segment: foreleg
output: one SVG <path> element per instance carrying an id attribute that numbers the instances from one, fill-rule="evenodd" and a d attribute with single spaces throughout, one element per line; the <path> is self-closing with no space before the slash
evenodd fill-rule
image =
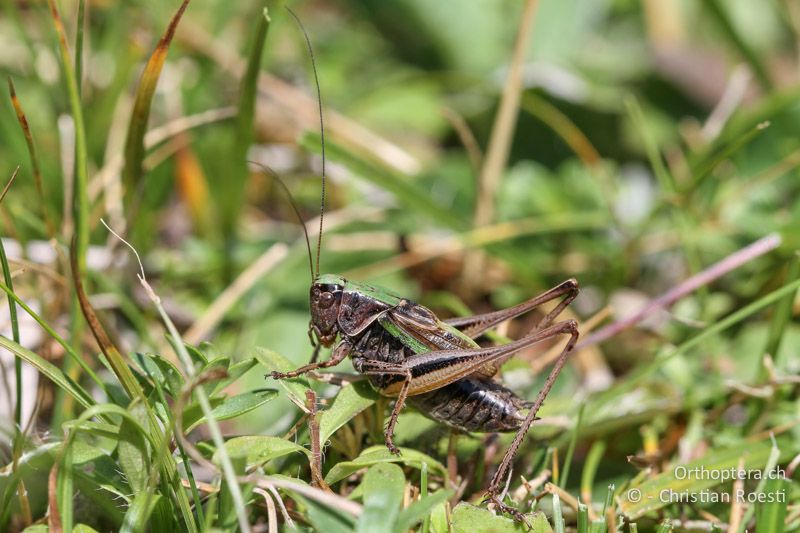
<path id="1" fill-rule="evenodd" d="M 270 374 L 273 379 L 279 379 L 292 378 L 322 368 L 327 368 L 338 365 L 348 356 L 352 348 L 351 344 L 343 339 L 334 349 L 329 359 L 321 362 L 312 362 L 293 371 L 283 372 L 274 371 Z"/>

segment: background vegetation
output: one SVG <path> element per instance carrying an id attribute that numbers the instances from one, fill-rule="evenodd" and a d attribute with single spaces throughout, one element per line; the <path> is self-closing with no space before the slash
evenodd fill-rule
<path id="1" fill-rule="evenodd" d="M 800 12 L 793 1 L 572 0 L 440 2 L 341 0 L 292 3 L 313 44 L 327 120 L 328 211 L 321 258 L 322 270 L 391 288 L 447 316 L 511 306 L 573 276 L 583 290 L 566 315 L 579 319 L 584 343 L 561 375 L 515 463 L 506 500 L 525 511 L 534 530 L 789 531 L 800 529 L 798 346 L 800 110 L 798 83 Z M 323 531 L 458 531 L 524 529 L 480 506 L 482 491 L 512 436 L 451 435 L 409 408 L 398 422 L 399 459 L 385 452 L 381 435 L 388 404 L 362 382 L 348 384 L 349 362 L 324 380 L 271 381 L 263 374 L 304 364 L 309 359 L 306 246 L 287 197 L 257 161 L 282 175 L 313 235 L 319 206 L 321 161 L 315 89 L 304 38 L 280 3 L 193 1 L 182 14 L 176 1 L 56 2 L 5 0 L 0 17 L 0 70 L 11 82 L 0 106 L 0 181 L 14 180 L 0 204 L 4 303 L 0 453 L 0 530 L 209 530 L 314 528 Z M 601 343 L 590 332 L 632 316 L 652 299 L 770 233 L 746 263 L 688 293 L 668 310 L 650 308 L 632 329 L 617 328 Z M 525 397 L 534 397 L 558 348 L 539 346 L 505 365 L 501 379 Z M 733 483 L 675 476 L 679 463 L 716 470 L 740 466 L 752 472 L 783 468 L 787 479 Z M 664 503 L 661 491 L 728 495 L 739 489 L 754 496 L 785 495 L 773 503 Z M 101 220 L 138 249 L 149 286 L 138 279 L 139 262 Z M 537 317 L 509 323 L 496 338 L 519 336 Z"/>

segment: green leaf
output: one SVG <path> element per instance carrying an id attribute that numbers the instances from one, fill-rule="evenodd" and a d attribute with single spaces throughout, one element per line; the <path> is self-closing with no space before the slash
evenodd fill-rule
<path id="1" fill-rule="evenodd" d="M 219 388 L 218 386 L 224 382 L 227 376 L 227 371 L 230 364 L 230 357 L 219 357 L 210 361 L 200 370 L 199 374 L 204 374 L 218 370 L 224 371 L 217 379 L 212 379 L 206 382 L 201 385 L 209 395 L 215 390 Z"/>
<path id="2" fill-rule="evenodd" d="M 432 513 L 435 507 L 442 504 L 448 500 L 453 494 L 453 490 L 440 490 L 430 495 L 423 497 L 410 505 L 399 513 L 395 522 L 394 533 L 403 533 L 414 527 Z"/>
<path id="3" fill-rule="evenodd" d="M 524 523 L 517 522 L 513 519 L 502 515 L 497 515 L 486 509 L 462 502 L 454 508 L 452 515 L 452 529 L 454 533 L 470 533 L 474 531 L 490 531 L 498 533 L 513 532 L 552 533 L 552 529 L 543 513 L 536 512 L 525 516 L 531 526 L 529 530 Z"/>
<path id="4" fill-rule="evenodd" d="M 75 399 L 78 403 L 87 408 L 93 406 L 95 402 L 88 393 L 77 383 L 68 376 L 63 373 L 60 369 L 37 354 L 4 336 L 0 335 L 0 346 L 12 352 L 15 356 L 20 358 L 34 366 L 40 372 L 52 381 L 59 387 Z"/>
<path id="5" fill-rule="evenodd" d="M 188 0 L 184 0 L 171 21 L 148 61 L 143 71 L 137 88 L 125 146 L 125 163 L 123 171 L 123 179 L 128 195 L 132 197 L 137 188 L 143 173 L 143 162 L 145 155 L 144 138 L 150 113 L 150 109 L 153 97 L 162 68 L 166 59 L 168 50 L 178 24 L 188 4 Z"/>
<path id="6" fill-rule="evenodd" d="M 787 511 L 787 494 L 791 489 L 789 481 L 783 477 L 775 476 L 768 479 L 765 484 L 763 490 L 758 496 L 759 500 L 755 507 L 756 511 L 756 531 L 783 531 L 785 528 L 785 522 Z"/>
<path id="7" fill-rule="evenodd" d="M 224 420 L 234 418 L 250 411 L 251 411 L 277 397 L 277 392 L 273 389 L 258 389 L 238 395 L 226 398 L 214 398 L 210 399 L 211 403 L 213 407 L 212 414 L 216 420 Z M 198 404 L 192 404 L 185 409 L 183 423 L 185 430 L 187 433 L 206 421 Z"/>
<path id="8" fill-rule="evenodd" d="M 250 471 L 267 463 L 272 460 L 298 451 L 310 456 L 310 451 L 294 442 L 273 436 L 243 436 L 230 439 L 225 443 L 225 447 L 230 457 L 244 457 L 246 462 L 246 471 Z M 213 460 L 218 463 L 218 457 L 216 452 Z"/>
<path id="9" fill-rule="evenodd" d="M 330 485 L 347 477 L 360 469 L 380 463 L 400 463 L 420 469 L 423 463 L 427 463 L 429 468 L 437 470 L 440 476 L 444 478 L 447 476 L 447 471 L 441 463 L 418 451 L 407 448 L 401 448 L 401 456 L 393 455 L 384 445 L 370 447 L 364 450 L 359 457 L 352 461 L 344 461 L 337 464 L 326 475 L 325 481 Z"/>
<path id="10" fill-rule="evenodd" d="M 352 517 L 333 508 L 320 504 L 313 500 L 294 494 L 293 498 L 304 503 L 308 511 L 308 517 L 312 525 L 314 526 L 313 531 L 329 533 L 352 533 L 355 527 L 355 523 Z"/>
<path id="11" fill-rule="evenodd" d="M 119 463 L 128 480 L 132 493 L 137 494 L 147 489 L 151 463 L 148 447 L 144 435 L 140 432 L 139 427 L 127 419 L 123 419 L 119 429 L 119 440 L 117 448 Z M 139 417 L 140 423 L 145 415 L 137 405 L 129 409 L 133 415 Z"/>
<path id="12" fill-rule="evenodd" d="M 363 410 L 373 405 L 378 397 L 376 393 L 366 381 L 359 381 L 342 387 L 330 407 L 322 413 L 320 421 L 320 441 L 324 443 L 341 427 Z"/>
<path id="13" fill-rule="evenodd" d="M 394 524 L 402 502 L 405 483 L 405 478 L 402 470 L 399 466 L 389 463 L 379 463 L 371 467 L 366 473 L 362 482 L 364 507 L 361 515 L 357 524 L 357 531 L 361 533 L 380 532 L 390 532 L 394 530 Z"/>
<path id="14" fill-rule="evenodd" d="M 237 513 L 234 499 L 231 493 L 231 487 L 223 475 L 223 478 L 220 492 L 219 505 L 219 514 L 217 524 L 223 531 L 233 531 L 237 523 Z M 245 462 L 244 457 L 231 457 L 231 463 L 237 476 L 245 475 Z M 247 494 L 244 490 L 242 497 L 247 498 Z"/>
<path id="15" fill-rule="evenodd" d="M 185 383 L 183 376 L 174 364 L 157 354 L 148 354 L 136 353 L 131 357 L 137 364 L 141 372 L 155 382 L 161 383 L 173 398 L 178 398 Z"/>
<path id="16" fill-rule="evenodd" d="M 73 527 L 72 533 L 99 533 L 95 529 L 85 524 L 78 524 Z M 28 531 L 27 529 L 24 531 Z"/>
<path id="17" fill-rule="evenodd" d="M 61 524 L 64 530 L 71 531 L 73 526 L 74 509 L 73 504 L 74 497 L 73 482 L 73 459 L 72 446 L 67 445 L 62 448 L 59 460 L 56 485 L 58 512 L 60 514 Z"/>
<path id="18" fill-rule="evenodd" d="M 150 489 L 138 493 L 129 507 L 126 513 L 123 525 L 120 531 L 123 533 L 143 531 L 147 531 L 157 533 L 167 533 L 172 530 L 173 524 L 168 501 L 164 499 L 161 495 L 153 493 Z"/>
<path id="19" fill-rule="evenodd" d="M 297 365 L 276 352 L 262 348 L 256 348 L 255 353 L 256 357 L 270 372 L 274 371 L 285 372 L 295 370 Z M 287 393 L 292 401 L 298 405 L 305 405 L 306 398 L 305 394 L 310 388 L 307 379 L 302 377 L 291 379 L 285 379 L 277 380 L 277 382 Z M 273 379 L 268 376 L 267 379 Z"/>
<path id="20" fill-rule="evenodd" d="M 254 358 L 249 358 L 234 364 L 228 367 L 228 377 L 217 382 L 212 392 L 216 393 L 221 389 L 233 383 L 243 376 L 244 374 L 257 365 L 258 361 Z"/>

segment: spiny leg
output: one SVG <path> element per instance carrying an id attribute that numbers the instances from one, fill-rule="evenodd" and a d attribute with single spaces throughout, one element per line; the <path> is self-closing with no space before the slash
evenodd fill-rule
<path id="1" fill-rule="evenodd" d="M 570 338 L 559 356 L 525 419 L 505 455 L 487 488 L 487 498 L 484 500 L 489 502 L 502 512 L 513 515 L 517 519 L 523 519 L 521 513 L 515 509 L 505 504 L 498 498 L 503 482 L 507 476 L 515 455 L 525 436 L 536 418 L 537 413 L 543 403 L 566 362 L 568 356 L 578 339 L 577 323 L 571 320 L 556 323 L 553 327 L 558 330 L 556 334 L 569 334 Z"/>
<path id="2" fill-rule="evenodd" d="M 521 315 L 562 296 L 567 295 L 565 299 L 540 322 L 538 330 L 545 327 L 578 295 L 579 283 L 574 279 L 568 279 L 555 287 L 518 305 L 505 309 L 489 313 L 465 317 L 453 318 L 444 321 L 448 324 L 460 328 L 466 334 L 472 338 L 476 338 L 488 330 L 504 321 Z"/>
<path id="3" fill-rule="evenodd" d="M 350 352 L 352 347 L 348 342 L 343 340 L 336 347 L 328 360 L 317 362 L 312 362 L 293 371 L 283 372 L 273 371 L 270 376 L 274 379 L 279 379 L 292 378 L 315 370 L 319 368 L 326 368 L 338 365 L 345 359 Z"/>
<path id="4" fill-rule="evenodd" d="M 573 279 L 570 279 L 540 296 L 530 301 L 539 300 L 541 304 L 565 294 L 564 299 L 560 302 L 548 313 L 540 320 L 538 324 L 525 334 L 520 340 L 539 336 L 544 329 L 549 327 L 553 321 L 577 296 L 579 292 L 577 281 Z M 487 365 L 484 370 L 484 375 L 491 377 L 495 375 L 504 361 L 501 360 Z M 560 334 L 557 332 L 547 337 L 551 337 Z"/>
<path id="5" fill-rule="evenodd" d="M 374 360 L 359 359 L 354 362 L 354 366 L 361 373 L 367 375 L 397 375 L 403 377 L 403 383 L 391 413 L 389 421 L 384 431 L 385 444 L 392 454 L 399 455 L 400 451 L 393 442 L 394 431 L 399 415 L 406 401 L 412 381 L 412 374 L 410 369 L 401 364 L 391 363 L 382 361 Z"/>
<path id="6" fill-rule="evenodd" d="M 564 332 L 566 324 L 572 324 L 571 328 L 577 331 L 577 326 L 572 320 L 551 326 L 526 337 L 505 345 L 467 350 L 441 350 L 415 355 L 406 359 L 401 364 L 360 358 L 353 360 L 354 366 L 359 373 L 370 375 L 395 375 L 404 377 L 399 387 L 397 382 L 382 386 L 383 395 L 398 396 L 385 434 L 387 447 L 395 454 L 397 449 L 393 443 L 393 433 L 397 418 L 408 395 L 416 395 L 438 389 L 472 374 L 487 364 L 500 364 L 522 349 Z"/>

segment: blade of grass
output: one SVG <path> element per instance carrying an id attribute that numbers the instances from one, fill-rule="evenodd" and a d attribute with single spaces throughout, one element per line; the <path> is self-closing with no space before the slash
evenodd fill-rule
<path id="1" fill-rule="evenodd" d="M 37 354 L 4 336 L 0 335 L 0 346 L 12 352 L 15 356 L 24 360 L 33 366 L 52 381 L 84 407 L 89 407 L 94 405 L 94 401 L 88 393 L 79 384 L 75 382 L 67 375 L 63 373 L 60 369 Z"/>
<path id="2" fill-rule="evenodd" d="M 213 441 L 218 450 L 220 462 L 237 517 L 241 531 L 247 533 L 251 531 L 248 519 L 246 507 L 238 481 L 237 475 L 230 457 L 225 448 L 225 443 L 218 422 L 214 416 L 213 411 L 208 395 L 203 387 L 195 387 L 193 391 L 196 395 Z M 131 249 L 140 265 L 140 272 L 137 276 L 142 286 L 158 312 L 171 338 L 178 357 L 182 364 L 184 372 L 191 381 L 197 376 L 196 368 L 180 334 L 161 303 L 161 301 L 147 281 L 144 272 L 138 253 L 134 247 L 106 226 L 112 233 Z"/>
<path id="3" fill-rule="evenodd" d="M 196 531 L 196 524 L 192 515 L 189 500 L 181 485 L 174 459 L 169 452 L 169 445 L 161 428 L 161 423 L 144 394 L 143 390 L 117 348 L 111 341 L 95 312 L 83 288 L 83 284 L 76 267 L 77 257 L 77 248 L 73 244 L 70 255 L 75 291 L 83 314 L 100 348 L 128 396 L 133 400 L 139 401 L 145 407 L 150 427 L 159 441 L 154 447 L 158 452 L 158 460 L 165 482 L 171 487 L 178 506 L 188 530 L 192 532 Z"/>
<path id="4" fill-rule="evenodd" d="M 54 27 L 58 38 L 61 62 L 66 84 L 74 126 L 75 142 L 75 161 L 76 169 L 74 193 L 73 213 L 75 226 L 75 238 L 74 245 L 77 249 L 77 264 L 81 277 L 85 275 L 86 265 L 85 253 L 87 249 L 89 240 L 89 228 L 88 224 L 89 210 L 87 190 L 88 180 L 86 135 L 78 85 L 70 56 L 64 27 L 55 0 L 48 0 Z"/>
<path id="5" fill-rule="evenodd" d="M 31 130 L 25 113 L 21 103 L 16 93 L 12 78 L 7 79 L 10 98 L 27 146 L 35 187 L 37 192 L 42 219 L 45 223 L 47 230 L 47 234 L 50 239 L 55 239 L 56 230 L 48 212 L 41 171 Z"/>
<path id="6" fill-rule="evenodd" d="M 77 260 L 73 268 L 78 268 L 78 277 L 85 278 L 86 268 L 86 253 L 89 242 L 89 229 L 88 220 L 89 216 L 88 185 L 88 159 L 85 127 L 80 95 L 70 54 L 65 31 L 55 0 L 48 0 L 53 24 L 58 39 L 61 63 L 66 85 L 73 120 L 75 145 L 74 150 L 74 166 L 73 203 L 72 207 L 74 227 L 72 242 Z M 71 314 L 71 342 L 76 349 L 80 347 L 83 330 L 83 323 L 80 319 L 76 297 L 73 296 Z M 55 422 L 58 423 L 72 411 L 69 398 L 58 394 L 55 404 Z M 72 377 L 75 372 L 68 362 L 65 362 L 65 372 Z"/>
<path id="7" fill-rule="evenodd" d="M 245 189 L 249 172 L 247 161 L 247 154 L 253 138 L 253 129 L 258 80 L 267 36 L 271 21 L 267 8 L 263 7 L 257 21 L 246 69 L 241 81 L 239 91 L 239 106 L 236 121 L 236 129 L 234 141 L 232 164 L 233 168 L 226 185 L 226 194 L 221 197 L 223 216 L 223 230 L 228 241 L 227 245 L 228 251 L 232 248 L 235 237 L 235 227 L 244 201 Z M 230 258 L 230 253 L 225 255 Z"/>
<path id="8" fill-rule="evenodd" d="M 581 481 L 581 497 L 584 503 L 588 506 L 588 510 L 591 518 L 593 519 L 592 502 L 592 489 L 596 473 L 606 449 L 606 445 L 605 441 L 596 441 L 591 447 L 587 455 L 582 472 Z"/>
<path id="9" fill-rule="evenodd" d="M 553 503 L 553 525 L 555 533 L 564 533 L 565 524 L 563 519 L 560 499 L 558 494 L 553 494 L 552 499 L 553 497 L 552 505 Z"/>
<path id="10" fill-rule="evenodd" d="M 15 431 L 18 437 L 22 426 L 21 419 L 22 404 L 23 400 L 22 393 L 22 374 L 21 359 L 15 358 L 14 363 L 16 394 L 14 412 Z M 12 298 L 8 295 L 7 299 L 9 310 L 10 323 L 12 332 L 12 338 L 16 343 L 20 343 L 19 325 L 16 304 Z M 2 268 L 3 278 L 6 285 L 13 291 L 13 286 L 11 273 L 6 252 L 1 237 L 0 239 L 0 265 Z M 0 204 L 18 175 L 19 168 L 18 166 L 12 174 L 0 197 Z"/>
<path id="11" fill-rule="evenodd" d="M 770 435 L 772 446 L 761 478 L 753 494 L 762 495 L 767 483 L 771 478 L 775 477 L 776 471 L 775 469 L 781 456 L 780 450 L 774 435 Z M 749 523 L 756 509 L 755 505 L 749 505 L 744 513 L 738 529 L 739 533 L 745 533 L 747 524 Z"/>
<path id="12" fill-rule="evenodd" d="M 773 319 L 771 322 L 765 352 L 775 358 L 777 368 L 782 368 L 785 362 L 783 357 L 779 359 L 778 355 L 783 335 L 792 316 L 793 310 L 793 304 L 797 291 L 796 290 L 787 294 L 776 304 Z M 786 282 L 792 282 L 800 279 L 800 253 L 795 252 L 794 256 L 790 262 L 787 271 L 786 278 Z M 765 377 L 766 369 L 762 366 L 760 372 L 762 372 L 762 377 Z"/>
<path id="13" fill-rule="evenodd" d="M 722 4 L 717 0 L 704 0 L 701 4 L 705 7 L 711 18 L 715 20 L 725 36 L 726 36 L 752 69 L 762 88 L 766 92 L 770 92 L 773 88 L 773 84 L 768 74 L 766 69 L 759 56 L 750 46 L 740 34 L 734 26 L 728 14 Z"/>
<path id="14" fill-rule="evenodd" d="M 421 466 L 420 473 L 420 500 L 428 497 L 429 488 L 428 487 L 428 468 L 427 463 L 423 462 Z M 421 533 L 428 533 L 430 529 L 430 514 L 428 514 L 423 520 L 421 528 Z"/>
<path id="15" fill-rule="evenodd" d="M 577 519 L 577 529 L 578 533 L 589 533 L 589 519 L 587 506 L 584 504 L 579 504 L 578 508 Z"/>
<path id="16" fill-rule="evenodd" d="M 125 162 L 123 170 L 123 180 L 126 190 L 129 194 L 136 190 L 143 174 L 143 162 L 145 154 L 144 137 L 147 127 L 152 101 L 160 74 L 167 56 L 168 50 L 178 25 L 190 1 L 183 0 L 149 59 L 143 71 L 137 88 L 124 150 L 125 156 Z"/>
<path id="17" fill-rule="evenodd" d="M 561 477 L 559 485 L 561 488 L 565 488 L 568 481 L 568 477 L 576 444 L 577 442 L 578 435 L 582 425 L 583 417 L 585 410 L 585 403 L 582 403 L 579 409 L 577 418 L 564 461 L 563 473 Z"/>
<path id="18" fill-rule="evenodd" d="M 55 340 L 63 347 L 68 357 L 78 364 L 104 393 L 109 394 L 105 384 L 88 365 L 84 360 L 72 347 L 68 342 L 64 339 L 39 315 L 14 293 L 12 289 L 3 283 L 0 283 L 0 289 L 32 318 Z"/>
<path id="19" fill-rule="evenodd" d="M 75 59 L 74 60 L 75 75 L 77 83 L 77 91 L 79 96 L 82 95 L 83 71 L 83 55 L 84 41 L 85 19 L 85 0 L 79 0 L 76 27 Z"/>
<path id="20" fill-rule="evenodd" d="M 23 401 L 22 362 L 20 358 L 14 357 L 15 385 L 14 423 L 13 455 L 13 469 L 16 470 L 18 460 L 23 448 L 25 434 L 22 428 L 22 407 Z M 19 484 L 10 488 L 11 492 L 18 491 L 18 498 L 25 525 L 30 525 L 32 520 L 29 502 L 23 480 L 19 477 Z M 7 295 L 9 310 L 9 315 L 13 339 L 16 343 L 20 343 L 20 337 L 16 303 L 11 296 Z M 10 288 L 12 285 L 12 278 L 7 256 L 3 242 L 0 237 L 0 263 L 2 267 L 5 282 Z M 18 166 L 12 174 L 7 184 L 0 195 L 0 204 L 16 178 L 19 168 Z"/>

